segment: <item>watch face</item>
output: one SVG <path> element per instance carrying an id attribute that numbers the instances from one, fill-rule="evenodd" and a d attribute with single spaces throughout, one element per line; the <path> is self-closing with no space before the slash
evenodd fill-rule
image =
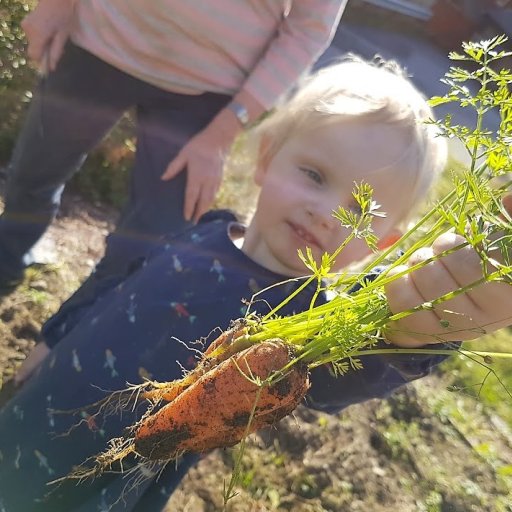
<path id="1" fill-rule="evenodd" d="M 228 106 L 234 113 L 242 125 L 246 125 L 247 124 L 249 120 L 249 116 L 246 108 L 242 105 L 238 103 L 234 102 L 233 102 L 228 105 Z"/>

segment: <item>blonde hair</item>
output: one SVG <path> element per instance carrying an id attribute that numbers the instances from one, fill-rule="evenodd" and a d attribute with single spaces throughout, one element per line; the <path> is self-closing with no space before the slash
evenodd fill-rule
<path id="1" fill-rule="evenodd" d="M 443 169 L 446 163 L 447 153 L 445 140 L 438 136 L 438 128 L 427 121 L 433 120 L 433 113 L 425 98 L 415 87 L 396 62 L 379 59 L 369 62 L 349 54 L 340 62 L 319 70 L 308 77 L 258 125 L 248 135 L 248 139 L 254 138 L 259 148 L 259 157 L 267 161 L 275 155 L 288 138 L 302 132 L 314 129 L 329 123 L 358 119 L 389 124 L 406 132 L 411 140 L 408 149 L 395 164 L 407 160 L 407 171 L 415 174 L 413 188 L 408 200 L 408 210 L 425 196 L 436 175 Z M 259 144 L 263 138 L 266 144 Z"/>

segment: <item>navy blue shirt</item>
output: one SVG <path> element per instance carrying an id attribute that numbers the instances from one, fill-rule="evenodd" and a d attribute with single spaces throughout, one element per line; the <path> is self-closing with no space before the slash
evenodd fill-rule
<path id="1" fill-rule="evenodd" d="M 37 372 L 0 412 L 0 512 L 63 511 L 143 511 L 160 510 L 191 464 L 197 460 L 197 455 L 187 455 L 177 469 L 174 463 L 169 464 L 156 479 L 156 473 L 134 488 L 132 484 L 137 474 L 108 473 L 89 481 L 78 484 L 74 481 L 48 486 L 47 482 L 65 476 L 75 466 L 105 449 L 109 439 L 121 436 L 124 429 L 139 419 L 145 407 L 117 414 L 93 416 L 84 406 L 105 398 L 108 392 L 126 388 L 127 383 L 138 384 L 145 378 L 166 382 L 181 377 L 184 368 L 192 368 L 197 360 L 195 341 L 206 337 L 205 347 L 234 319 L 244 316 L 247 305 L 242 299 L 248 300 L 257 292 L 287 279 L 256 264 L 233 244 L 228 233 L 229 217 L 203 223 L 164 243 L 124 281 L 106 291 L 67 328 L 67 334 L 54 345 L 50 354 Z M 382 397 L 409 380 L 426 374 L 440 358 L 411 356 L 391 357 L 372 356 L 363 359 L 364 369 L 335 379 L 326 366 L 312 371 L 312 388 L 305 404 L 331 412 L 372 397 Z M 301 284 L 300 280 L 293 280 L 267 290 L 250 306 L 253 311 L 264 313 L 279 303 Z M 314 286 L 297 297 L 280 314 L 289 314 L 309 308 Z"/>

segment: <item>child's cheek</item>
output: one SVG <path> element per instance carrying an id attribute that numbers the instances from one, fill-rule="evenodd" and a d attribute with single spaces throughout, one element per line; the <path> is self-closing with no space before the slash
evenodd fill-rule
<path id="1" fill-rule="evenodd" d="M 364 241 L 357 239 L 353 240 L 342 250 L 335 263 L 335 270 L 340 270 L 352 264 L 359 262 L 368 256 L 372 252 L 368 247 Z M 345 236 L 338 246 L 330 251 L 332 253 L 343 241 L 347 237 Z M 348 230 L 346 234 L 348 234 Z"/>

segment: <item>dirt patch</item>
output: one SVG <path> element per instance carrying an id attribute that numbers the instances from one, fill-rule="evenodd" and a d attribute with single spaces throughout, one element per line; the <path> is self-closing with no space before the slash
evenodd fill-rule
<path id="1" fill-rule="evenodd" d="M 104 246 L 104 238 L 117 215 L 114 210 L 88 203 L 77 196 L 66 195 L 64 199 L 61 212 L 40 243 L 37 251 L 54 262 L 47 265 L 32 267 L 28 271 L 24 282 L 13 294 L 0 298 L 0 380 L 7 381 L 14 370 L 37 339 L 41 325 L 78 286 L 91 271 L 103 252 Z"/>

